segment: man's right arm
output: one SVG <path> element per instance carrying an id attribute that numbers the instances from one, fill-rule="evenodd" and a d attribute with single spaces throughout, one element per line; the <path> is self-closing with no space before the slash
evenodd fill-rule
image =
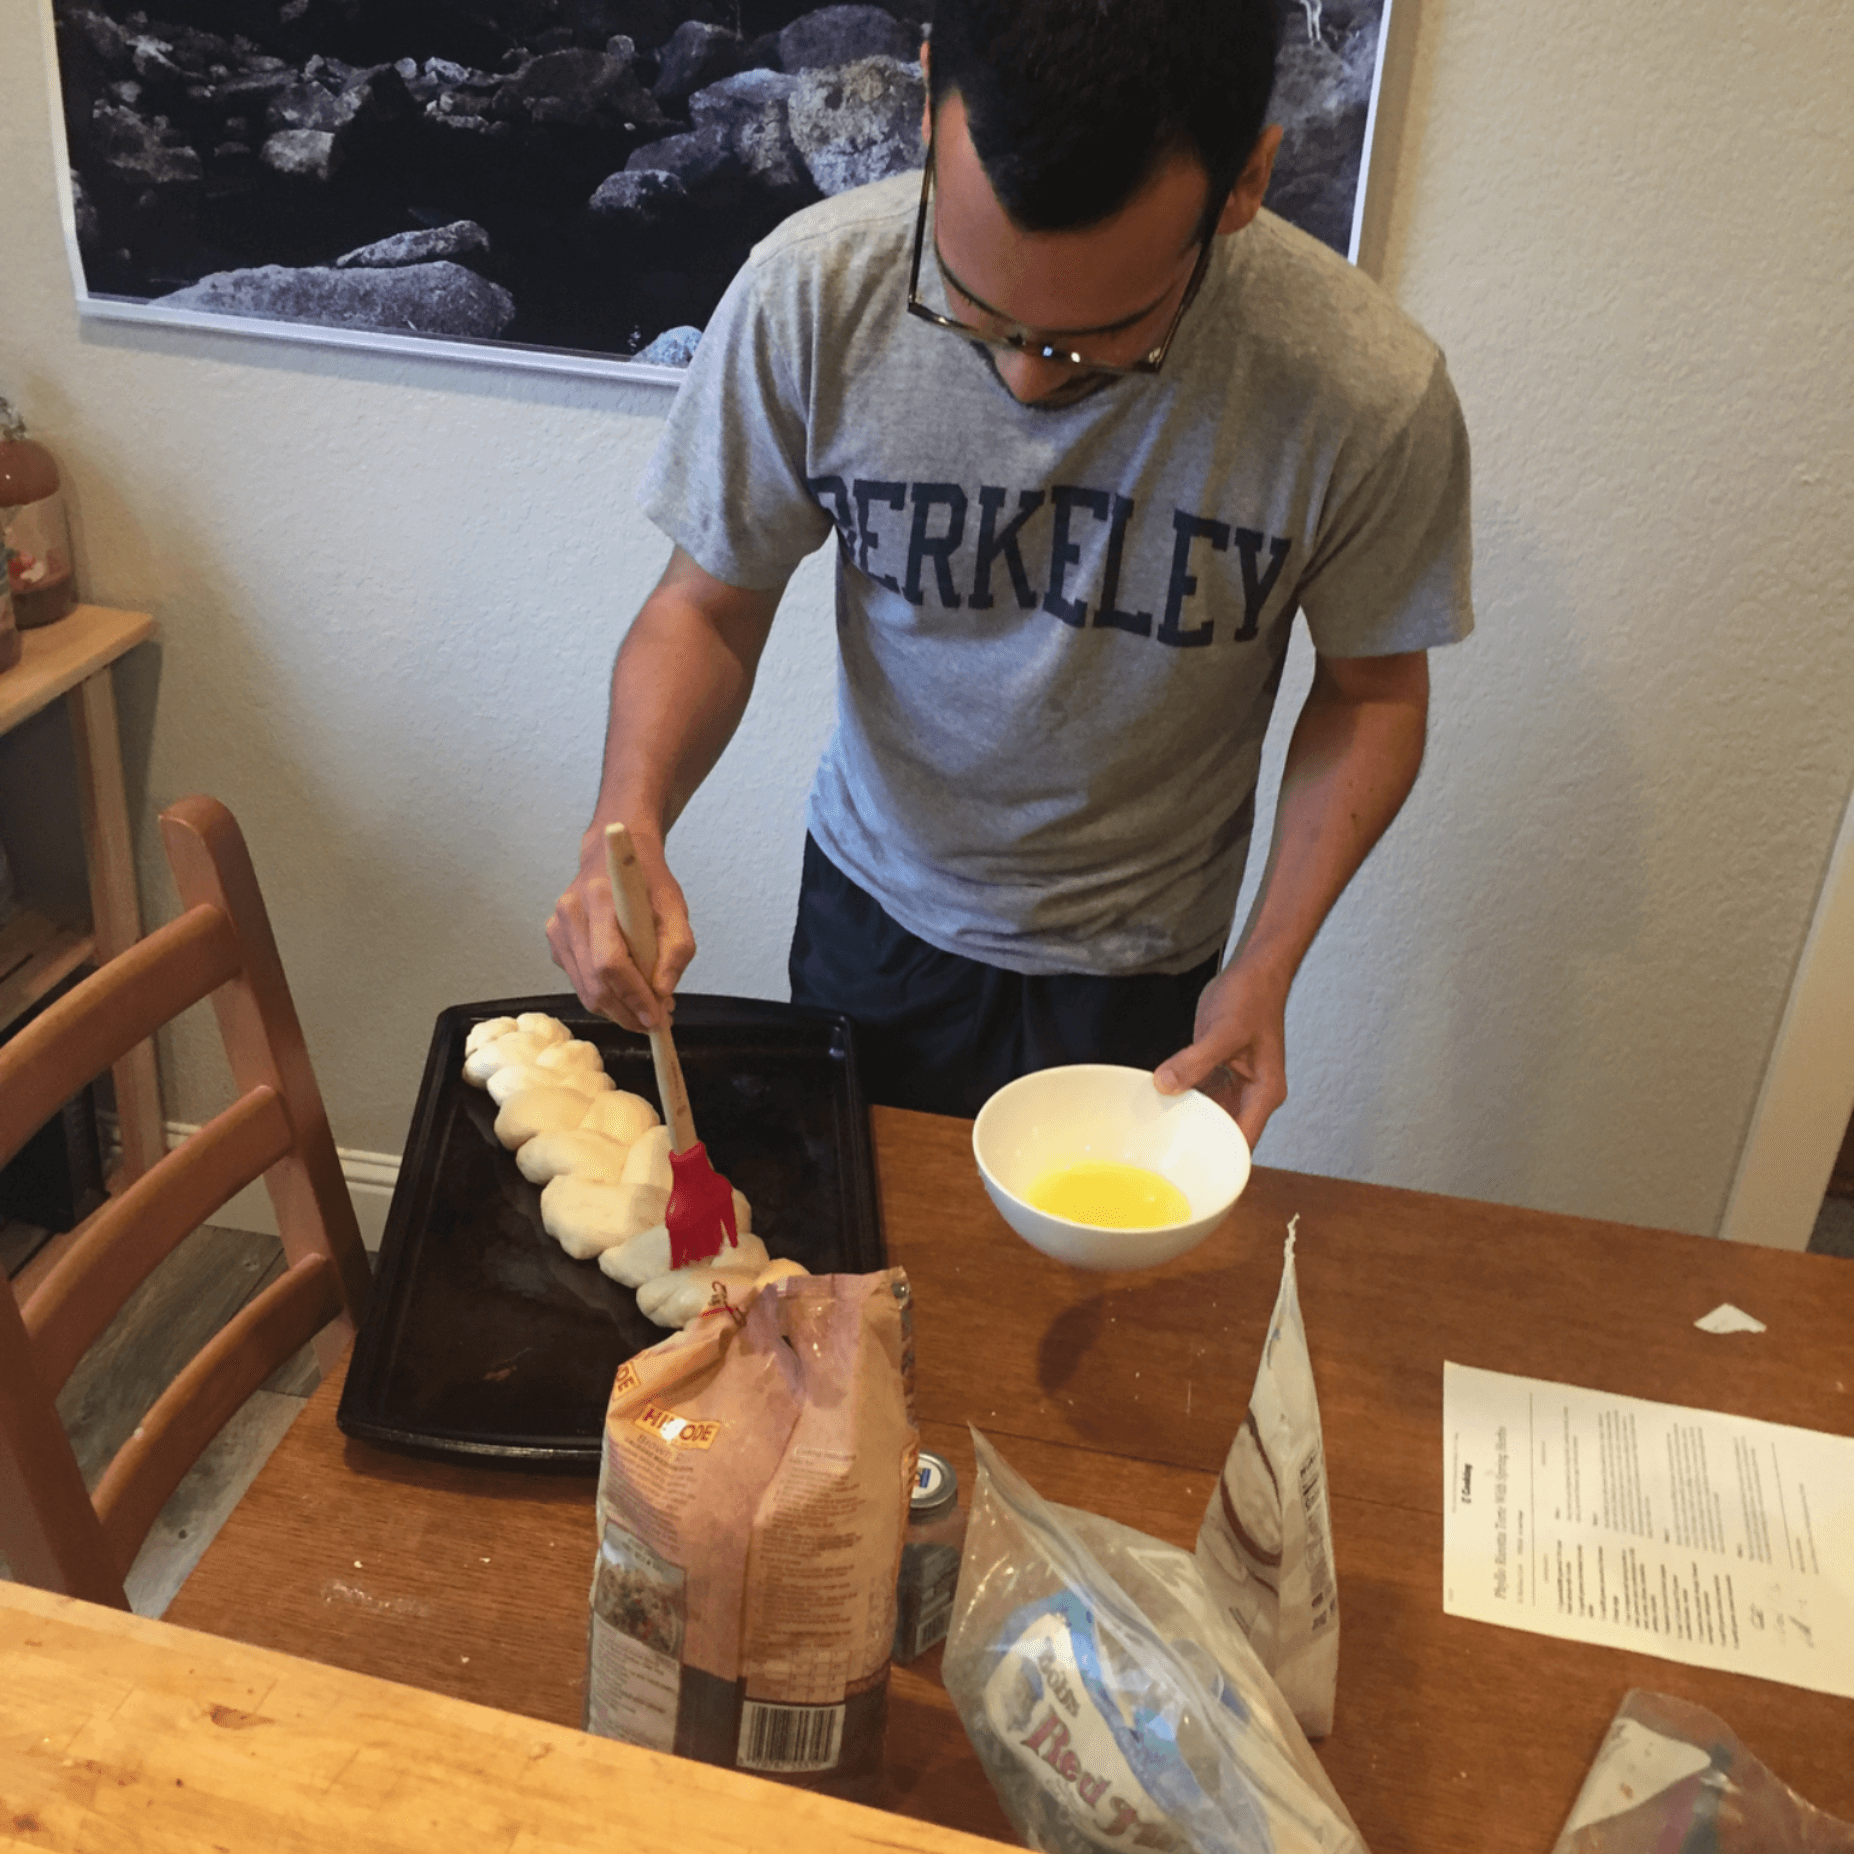
<path id="1" fill-rule="evenodd" d="M 696 951 L 684 897 L 666 862 L 664 844 L 668 831 L 728 743 L 742 718 L 782 589 L 756 590 L 731 586 L 711 576 L 679 547 L 625 638 L 614 665 L 603 771 L 595 814 L 582 839 L 579 874 L 560 897 L 546 930 L 554 956 L 584 1004 L 632 1029 L 646 1027 L 659 999 L 667 999 Z M 655 975 L 638 973 L 617 926 L 606 871 L 603 830 L 614 821 L 627 825 L 648 883 L 659 943 Z"/>

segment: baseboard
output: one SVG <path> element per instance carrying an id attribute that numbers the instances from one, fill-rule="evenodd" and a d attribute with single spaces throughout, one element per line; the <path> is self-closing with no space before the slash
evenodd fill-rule
<path id="1" fill-rule="evenodd" d="M 370 1252 L 379 1251 L 399 1168 L 399 1156 L 336 1148 L 365 1245 Z M 217 1226 L 275 1235 L 277 1228 L 269 1195 L 261 1179 L 242 1190 L 210 1219 Z M 194 1130 L 191 1126 L 169 1122 L 166 1130 L 170 1150 Z"/>
<path id="2" fill-rule="evenodd" d="M 365 1245 L 371 1253 L 379 1250 L 400 1164 L 399 1155 L 336 1148 Z M 232 1198 L 211 1220 L 215 1226 L 273 1235 L 278 1233 L 269 1194 L 260 1178 Z M 166 1144 L 170 1152 L 198 1129 L 195 1125 L 170 1121 L 165 1123 Z M 113 1163 L 116 1148 L 113 1116 L 100 1116 Z"/>

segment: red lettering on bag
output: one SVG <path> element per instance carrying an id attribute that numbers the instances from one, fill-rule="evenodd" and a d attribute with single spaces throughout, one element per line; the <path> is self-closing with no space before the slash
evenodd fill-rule
<path id="1" fill-rule="evenodd" d="M 1071 1733 L 1052 1706 L 1028 1737 L 1019 1740 L 1020 1745 L 1040 1758 L 1063 1780 L 1073 1785 L 1081 1804 L 1094 1811 L 1109 1788 L 1110 1777 L 1088 1773 L 1078 1754 L 1069 1748 Z M 1107 1803 L 1112 1816 L 1099 1831 L 1109 1837 L 1118 1837 L 1134 1829 L 1130 1844 L 1166 1853 L 1176 1845 L 1176 1838 L 1159 1825 L 1142 1822 L 1135 1806 L 1115 1795 Z"/>
<path id="2" fill-rule="evenodd" d="M 1110 1799 L 1109 1807 L 1115 1813 L 1103 1832 L 1110 1836 L 1118 1836 L 1139 1820 L 1137 1810 L 1123 1799 L 1116 1796 Z"/>
<path id="3" fill-rule="evenodd" d="M 1068 1745 L 1070 1734 L 1053 1709 L 1030 1737 L 1021 1741 L 1026 1748 L 1038 1753 L 1053 1768 L 1059 1769 L 1058 1756 Z M 1051 1740 L 1047 1750 L 1043 1749 L 1045 1739 Z"/>

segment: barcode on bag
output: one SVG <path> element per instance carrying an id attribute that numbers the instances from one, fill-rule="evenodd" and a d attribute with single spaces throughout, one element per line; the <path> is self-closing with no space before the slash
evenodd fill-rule
<path id="1" fill-rule="evenodd" d="M 792 1772 L 829 1770 L 836 1764 L 840 1751 L 845 1710 L 844 1704 L 826 1707 L 773 1705 L 749 1700 L 744 1702 L 737 1760 L 741 1769 Z"/>

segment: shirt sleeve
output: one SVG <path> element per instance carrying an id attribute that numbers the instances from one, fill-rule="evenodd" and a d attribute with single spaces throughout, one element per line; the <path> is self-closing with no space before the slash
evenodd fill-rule
<path id="1" fill-rule="evenodd" d="M 1368 656 L 1431 648 L 1460 640 L 1472 631 L 1469 440 L 1458 400 L 1439 353 L 1425 389 L 1386 447 L 1349 486 L 1342 485 L 1298 592 L 1316 651 L 1329 656 Z"/>
<path id="2" fill-rule="evenodd" d="M 832 533 L 832 523 L 807 484 L 805 402 L 794 381 L 804 350 L 796 346 L 801 297 L 794 291 L 780 308 L 763 267 L 751 260 L 734 279 L 704 332 L 637 491 L 646 515 L 712 576 L 730 585 L 759 590 L 781 588 L 797 565 Z"/>

